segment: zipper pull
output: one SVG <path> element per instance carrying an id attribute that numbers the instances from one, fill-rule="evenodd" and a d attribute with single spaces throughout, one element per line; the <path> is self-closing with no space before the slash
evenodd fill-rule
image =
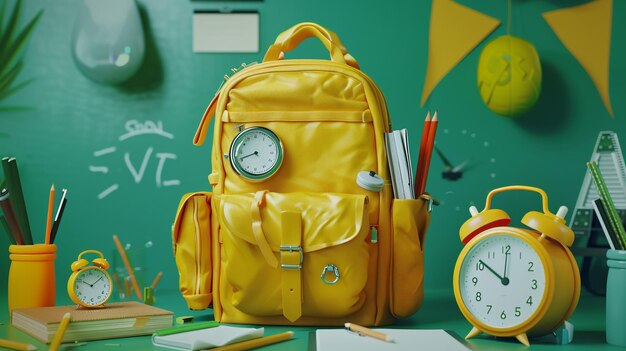
<path id="1" fill-rule="evenodd" d="M 376 244 L 378 241 L 377 231 L 376 227 L 372 226 L 371 227 L 371 237 L 370 241 L 372 244 Z"/>

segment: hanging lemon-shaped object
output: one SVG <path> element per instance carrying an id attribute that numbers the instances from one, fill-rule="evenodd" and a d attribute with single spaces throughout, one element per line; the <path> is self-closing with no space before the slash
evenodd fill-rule
<path id="1" fill-rule="evenodd" d="M 541 65 L 537 51 L 531 43 L 523 39 L 509 35 L 504 35 L 490 42 L 482 51 L 479 59 L 477 77 L 479 91 L 482 99 L 489 109 L 502 116 L 513 117 L 521 115 L 529 111 L 535 104 L 540 96 L 542 76 Z"/>

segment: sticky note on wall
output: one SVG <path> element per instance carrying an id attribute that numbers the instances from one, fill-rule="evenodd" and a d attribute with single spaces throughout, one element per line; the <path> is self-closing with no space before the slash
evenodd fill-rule
<path id="1" fill-rule="evenodd" d="M 223 13 L 216 11 L 205 11 L 195 10 L 193 16 L 193 52 L 204 53 L 255 53 L 259 51 L 259 13 L 255 11 L 253 12 L 235 12 Z"/>

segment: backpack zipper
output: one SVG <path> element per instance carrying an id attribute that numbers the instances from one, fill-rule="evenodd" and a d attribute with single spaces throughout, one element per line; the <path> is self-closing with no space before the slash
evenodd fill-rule
<path id="1" fill-rule="evenodd" d="M 196 281 L 194 293 L 199 296 L 200 292 L 200 285 L 201 275 L 200 271 L 201 265 L 200 258 L 201 260 L 201 234 L 200 225 L 198 219 L 198 206 L 195 198 L 193 199 L 194 219 L 195 233 L 196 241 L 195 254 Z"/>

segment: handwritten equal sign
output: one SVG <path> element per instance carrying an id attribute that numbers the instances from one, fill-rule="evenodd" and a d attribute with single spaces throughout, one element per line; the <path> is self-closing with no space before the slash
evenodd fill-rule
<path id="1" fill-rule="evenodd" d="M 107 188 L 99 193 L 96 197 L 100 200 L 106 197 L 115 191 L 119 189 L 119 184 L 113 184 Z M 98 150 L 93 153 L 94 157 L 99 157 L 110 154 L 116 152 L 116 147 L 114 146 Z M 106 174 L 109 172 L 109 168 L 105 166 L 98 166 L 90 165 L 89 170 L 94 173 L 99 173 Z"/>

